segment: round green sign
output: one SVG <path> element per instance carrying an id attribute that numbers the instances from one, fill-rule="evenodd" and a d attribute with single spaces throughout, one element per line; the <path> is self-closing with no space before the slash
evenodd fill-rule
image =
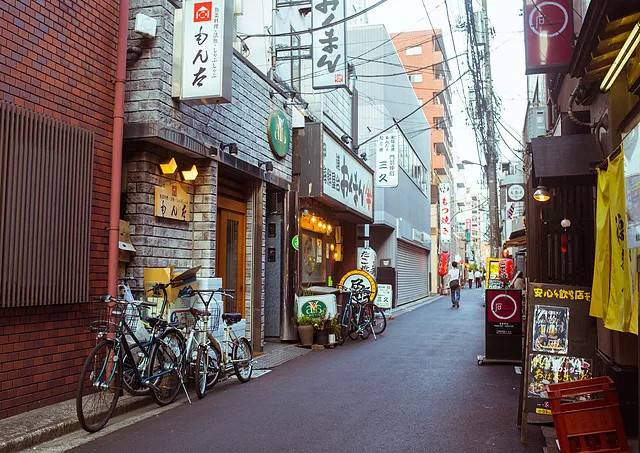
<path id="1" fill-rule="evenodd" d="M 291 143 L 291 128 L 289 119 L 282 110 L 277 110 L 270 115 L 268 120 L 267 131 L 268 139 L 271 151 L 279 158 L 283 158 L 288 154 Z"/>
<path id="2" fill-rule="evenodd" d="M 291 243 L 291 244 L 294 250 L 299 251 L 299 237 L 300 236 L 296 235 L 292 238 Z"/>
<path id="3" fill-rule="evenodd" d="M 301 310 L 302 314 L 314 318 L 324 318 L 326 314 L 328 309 L 325 303 L 319 300 L 314 300 L 306 302 L 302 305 Z"/>

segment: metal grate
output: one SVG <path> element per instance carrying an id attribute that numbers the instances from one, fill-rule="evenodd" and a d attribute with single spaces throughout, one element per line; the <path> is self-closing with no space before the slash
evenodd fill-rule
<path id="1" fill-rule="evenodd" d="M 21 307 L 86 302 L 89 294 L 89 255 L 90 221 L 94 136 L 93 132 L 68 125 L 41 114 L 24 109 L 5 102 L 0 102 L 0 307 Z"/>

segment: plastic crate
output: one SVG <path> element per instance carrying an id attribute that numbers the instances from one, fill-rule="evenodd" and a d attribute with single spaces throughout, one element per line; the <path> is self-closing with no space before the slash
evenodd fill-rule
<path id="1" fill-rule="evenodd" d="M 600 377 L 592 379 L 546 385 L 561 452 L 628 452 L 629 448 L 626 440 L 620 411 L 618 398 L 613 380 L 608 377 Z"/>

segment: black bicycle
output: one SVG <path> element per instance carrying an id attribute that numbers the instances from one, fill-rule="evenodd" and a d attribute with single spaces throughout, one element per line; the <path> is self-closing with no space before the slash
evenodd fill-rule
<path id="1" fill-rule="evenodd" d="M 103 428 L 113 414 L 123 389 L 135 395 L 150 393 L 157 404 L 166 405 L 174 401 L 181 387 L 184 387 L 180 364 L 181 358 L 184 351 L 184 343 L 178 330 L 162 319 L 166 306 L 166 288 L 170 285 L 156 284 L 152 290 L 156 295 L 164 292 L 165 296 L 159 316 L 143 318 L 151 329 L 149 339 L 140 341 L 131 324 L 142 318 L 141 308 L 153 308 L 156 304 L 143 301 L 134 301 L 106 296 L 101 299 L 108 304 L 106 319 L 92 323 L 91 327 L 97 334 L 98 342 L 85 361 L 79 380 L 76 398 L 76 407 L 78 419 L 83 429 L 89 432 L 95 432 Z"/>

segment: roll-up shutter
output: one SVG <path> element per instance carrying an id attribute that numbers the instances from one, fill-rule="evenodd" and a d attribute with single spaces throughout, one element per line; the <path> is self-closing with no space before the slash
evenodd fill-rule
<path id="1" fill-rule="evenodd" d="M 404 242 L 398 241 L 398 246 L 396 258 L 396 264 L 398 291 L 398 305 L 408 303 L 429 296 L 429 273 L 428 266 L 429 258 L 428 251 Z"/>

